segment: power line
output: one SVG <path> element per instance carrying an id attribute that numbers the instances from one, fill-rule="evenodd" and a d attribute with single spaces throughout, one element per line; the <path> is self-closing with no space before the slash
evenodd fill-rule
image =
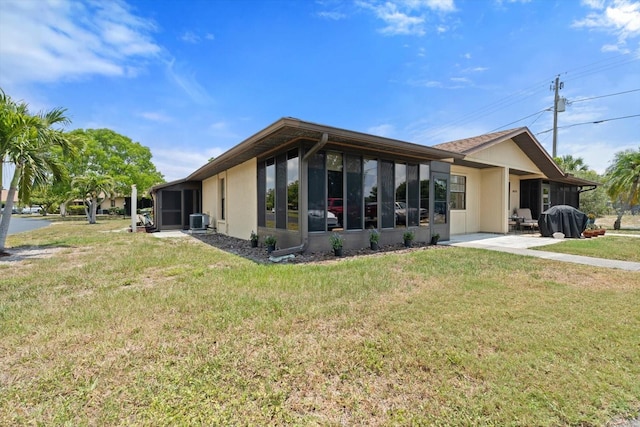
<path id="1" fill-rule="evenodd" d="M 573 103 L 585 101 L 596 99 L 613 96 L 630 93 L 640 91 L 640 89 L 632 89 L 634 90 L 630 90 L 616 93 L 598 96 L 588 98 L 584 98 L 570 101 L 570 103 Z"/>
<path id="2" fill-rule="evenodd" d="M 552 106 L 548 108 L 544 109 L 537 112 L 521 118 L 519 119 L 509 123 L 501 126 L 490 131 L 487 133 L 491 133 L 511 125 L 526 119 L 535 115 L 540 114 L 540 115 L 545 112 L 550 111 L 552 110 Z"/>
<path id="3" fill-rule="evenodd" d="M 455 126 L 460 126 L 498 111 L 531 97 L 542 91 L 549 79 L 545 79 L 528 87 L 511 93 L 500 99 L 462 117 L 430 131 L 425 134 L 426 137 L 431 139 L 443 133 L 448 129 Z M 590 63 L 580 67 L 575 68 L 560 74 L 576 73 L 565 79 L 565 81 L 573 80 L 599 72 L 615 68 L 633 62 L 638 61 L 640 58 L 628 59 L 630 55 L 625 53 Z M 496 129 L 507 126 L 506 125 Z"/>
<path id="4" fill-rule="evenodd" d="M 540 115 L 528 126 L 530 126 L 537 121 L 541 114 L 548 111 L 552 111 L 553 107 L 548 108 L 544 109 L 526 116 L 514 121 L 491 130 L 489 133 L 494 132 L 501 129 L 521 121 L 538 114 Z M 640 91 L 640 88 L 621 92 L 603 95 L 586 98 L 584 98 L 568 101 L 566 102 L 569 104 L 602 98 L 607 97 L 615 96 L 624 94 L 636 92 Z"/>
<path id="5" fill-rule="evenodd" d="M 591 124 L 598 124 L 610 121 L 625 119 L 629 118 L 640 117 L 640 114 L 635 114 L 637 115 L 632 115 L 620 117 L 604 119 L 600 120 L 580 123 L 557 127 L 559 129 L 569 128 L 582 125 Z M 554 130 L 552 127 L 551 129 L 547 129 L 547 130 L 536 133 L 536 135 L 538 135 L 550 132 Z"/>

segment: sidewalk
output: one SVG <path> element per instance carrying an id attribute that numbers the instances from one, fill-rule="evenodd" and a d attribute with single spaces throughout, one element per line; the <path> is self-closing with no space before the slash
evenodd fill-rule
<path id="1" fill-rule="evenodd" d="M 460 235 L 452 236 L 450 240 L 441 244 L 447 245 L 491 250 L 558 261 L 574 263 L 607 268 L 615 268 L 630 271 L 640 271 L 640 262 L 636 262 L 613 260 L 583 256 L 528 249 L 533 247 L 559 243 L 563 241 L 562 239 L 545 238 L 535 234 L 527 235 L 504 235 L 484 233 L 473 233 L 475 234 Z"/>

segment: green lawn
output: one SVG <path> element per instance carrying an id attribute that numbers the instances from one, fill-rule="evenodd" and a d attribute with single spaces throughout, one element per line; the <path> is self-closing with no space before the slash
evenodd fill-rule
<path id="1" fill-rule="evenodd" d="M 579 255 L 609 259 L 618 260 L 640 262 L 640 238 L 636 237 L 627 237 L 607 235 L 588 239 L 568 239 L 560 243 L 532 248 L 538 250 Z"/>
<path id="2" fill-rule="evenodd" d="M 0 260 L 0 425 L 254 425 L 277 424 L 312 425 L 603 425 L 615 418 L 638 416 L 640 408 L 640 287 L 638 274 L 465 248 L 447 248 L 359 258 L 313 265 L 258 265 L 190 239 L 156 239 L 153 235 L 105 232 L 128 226 L 128 221 L 111 221 L 96 225 L 63 223 L 8 239 L 10 248 L 38 245 L 57 250 L 53 257 L 10 263 Z"/>

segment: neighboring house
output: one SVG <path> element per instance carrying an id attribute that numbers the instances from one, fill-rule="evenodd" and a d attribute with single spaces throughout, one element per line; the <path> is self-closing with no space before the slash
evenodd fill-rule
<path id="1" fill-rule="evenodd" d="M 248 240 L 253 229 L 263 238 L 268 235 L 276 235 L 279 248 L 297 247 L 313 251 L 329 249 L 328 234 L 337 229 L 345 236 L 345 248 L 368 247 L 368 228 L 380 229 L 382 244 L 402 242 L 402 233 L 409 228 L 415 232 L 417 241 L 427 241 L 436 232 L 443 241 L 453 234 L 481 231 L 507 233 L 508 217 L 513 207 L 531 207 L 511 194 L 526 192 L 532 201 L 535 195 L 534 182 L 542 192 L 547 182 L 565 186 L 576 198 L 564 203 L 576 205 L 579 188 L 594 184 L 564 175 L 526 128 L 503 132 L 431 147 L 288 118 L 282 118 L 203 166 L 184 179 L 152 187 L 155 223 L 159 230 L 188 228 L 190 214 L 204 213 L 210 216 L 210 226 L 220 233 Z"/>
<path id="2" fill-rule="evenodd" d="M 0 193 L 0 203 L 3 203 L 7 201 L 8 194 L 8 190 L 6 189 L 2 189 Z M 18 192 L 16 191 L 14 195 L 14 203 L 18 203 Z"/>

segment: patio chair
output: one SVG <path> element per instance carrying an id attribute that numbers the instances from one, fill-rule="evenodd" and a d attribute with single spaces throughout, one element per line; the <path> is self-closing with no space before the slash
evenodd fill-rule
<path id="1" fill-rule="evenodd" d="M 536 230 L 539 228 L 538 221 L 532 218 L 531 210 L 528 208 L 518 208 L 516 212 L 520 220 L 520 227 L 524 229 Z"/>

